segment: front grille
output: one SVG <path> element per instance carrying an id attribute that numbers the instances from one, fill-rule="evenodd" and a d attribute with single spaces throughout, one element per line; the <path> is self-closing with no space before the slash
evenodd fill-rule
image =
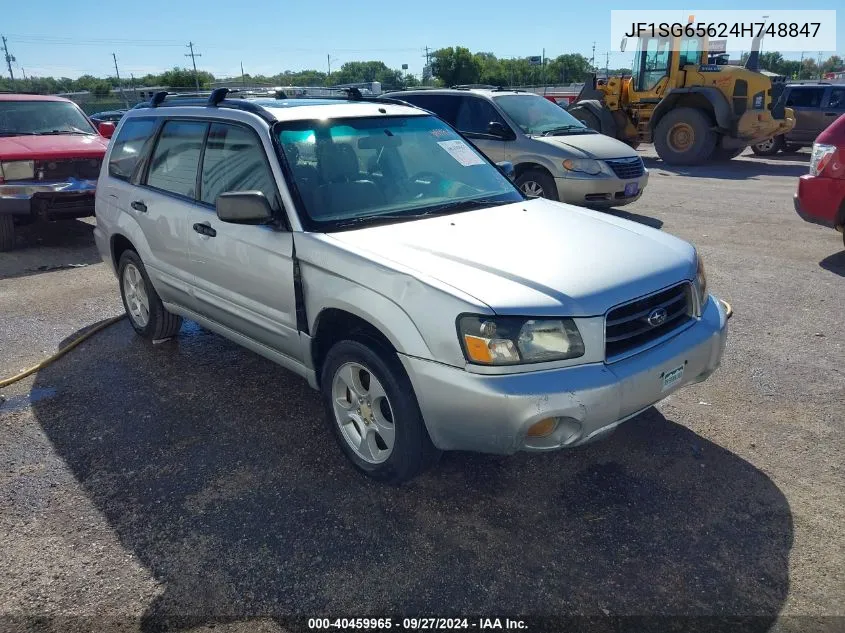
<path id="1" fill-rule="evenodd" d="M 689 322 L 692 317 L 693 304 L 691 286 L 687 281 L 670 288 L 612 309 L 607 313 L 605 329 L 606 359 L 610 361 L 635 349 L 645 346 Z M 649 323 L 649 317 L 654 311 L 664 309 L 667 316 L 664 321 L 656 325 Z"/>
<path id="2" fill-rule="evenodd" d="M 79 158 L 77 159 L 68 159 L 37 161 L 35 165 L 36 179 L 47 181 L 62 181 L 69 178 L 84 179 L 98 179 L 101 163 L 101 159 L 97 158 Z"/>
<path id="3" fill-rule="evenodd" d="M 642 159 L 638 156 L 637 157 L 614 159 L 609 159 L 605 161 L 611 168 L 617 177 L 624 180 L 640 178 L 644 172 L 644 167 Z"/>

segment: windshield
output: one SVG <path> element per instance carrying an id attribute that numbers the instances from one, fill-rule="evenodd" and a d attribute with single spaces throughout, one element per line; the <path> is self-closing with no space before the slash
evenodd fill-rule
<path id="1" fill-rule="evenodd" d="M 522 130 L 525 134 L 539 134 L 556 133 L 564 134 L 593 132 L 561 107 L 540 96 L 527 94 L 520 95 L 509 95 L 494 97 L 495 101 Z"/>
<path id="2" fill-rule="evenodd" d="M 55 134 L 95 134 L 93 127 L 75 104 L 67 102 L 53 101 L 0 101 L 0 136 Z"/>
<path id="3" fill-rule="evenodd" d="M 440 213 L 449 213 L 520 201 L 524 198 L 506 177 L 442 121 L 432 116 L 398 116 L 391 117 L 296 121 L 277 124 L 276 132 L 307 217 L 301 218 L 309 230 L 329 231 L 368 223 L 403 220 Z"/>

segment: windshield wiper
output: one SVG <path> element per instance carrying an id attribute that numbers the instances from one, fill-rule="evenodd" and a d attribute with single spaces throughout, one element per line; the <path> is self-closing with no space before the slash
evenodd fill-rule
<path id="1" fill-rule="evenodd" d="M 412 212 L 400 214 L 376 214 L 354 218 L 336 223 L 334 228 L 346 228 L 370 222 L 398 220 L 411 220 L 462 211 L 478 209 L 510 203 L 506 201 L 504 202 L 491 198 L 476 199 L 455 201 L 431 207 L 421 212 Z"/>
<path id="2" fill-rule="evenodd" d="M 29 135 L 37 135 L 37 132 L 24 132 L 4 131 L 0 131 L 0 137 L 22 136 Z"/>
<path id="3" fill-rule="evenodd" d="M 581 125 L 571 125 L 560 126 L 547 131 L 542 134 L 542 136 L 552 136 L 562 132 L 574 130 L 588 130 L 593 131 Z"/>
<path id="4" fill-rule="evenodd" d="M 73 130 L 54 130 L 47 132 L 40 132 L 36 134 L 41 135 L 64 135 L 68 134 L 73 135 L 80 135 L 78 134 L 87 135 L 93 135 L 93 132 L 86 132 L 82 130 L 75 129 Z"/>

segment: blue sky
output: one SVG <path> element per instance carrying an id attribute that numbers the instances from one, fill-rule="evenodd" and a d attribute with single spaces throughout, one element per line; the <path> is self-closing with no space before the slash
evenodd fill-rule
<path id="1" fill-rule="evenodd" d="M 100 76 L 113 74 L 112 52 L 116 53 L 122 77 L 161 71 L 174 66 L 190 66 L 186 44 L 192 40 L 198 53 L 198 67 L 219 76 L 239 74 L 241 61 L 247 73 L 272 74 L 286 69 L 327 68 L 327 54 L 334 69 L 347 61 L 379 59 L 395 68 L 407 63 L 412 73 L 419 74 L 424 63 L 424 50 L 460 44 L 474 51 L 490 51 L 501 57 L 540 55 L 544 47 L 547 57 L 576 51 L 589 57 L 595 40 L 597 65 L 603 66 L 609 41 L 610 8 L 637 8 L 623 3 L 605 4 L 587 1 L 537 0 L 527 3 L 498 0 L 369 0 L 365 2 L 342 0 L 272 2 L 268 0 L 143 0 L 139 2 L 92 2 L 60 0 L 16 2 L 12 11 L 5 10 L 0 30 L 8 38 L 10 51 L 17 58 L 16 77 L 22 68 L 30 75 L 77 76 L 87 73 Z M 768 10 L 797 8 L 795 1 L 749 1 L 742 4 L 712 1 L 683 7 L 674 2 L 652 2 L 646 8 L 681 10 L 681 14 L 699 9 L 738 8 Z M 845 9 L 837 14 L 837 50 L 845 57 Z M 631 52 L 610 54 L 610 67 L 630 65 Z M 836 9 L 842 6 L 832 0 L 821 0 L 801 9 Z"/>

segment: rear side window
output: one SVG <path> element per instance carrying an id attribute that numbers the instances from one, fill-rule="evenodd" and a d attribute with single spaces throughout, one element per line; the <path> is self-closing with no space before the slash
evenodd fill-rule
<path id="1" fill-rule="evenodd" d="M 788 96 L 786 105 L 789 107 L 797 107 L 820 108 L 822 97 L 824 93 L 824 86 L 817 88 L 809 88 L 793 89 Z"/>
<path id="2" fill-rule="evenodd" d="M 164 125 L 152 155 L 146 184 L 158 189 L 190 198 L 196 198 L 196 182 L 201 150 L 206 130 L 208 126 L 206 123 L 190 121 L 168 121 Z"/>
<path id="3" fill-rule="evenodd" d="M 275 182 L 266 157 L 265 151 L 259 139 L 253 131 L 240 126 L 213 122 L 210 129 L 203 160 L 201 179 L 201 198 L 203 202 L 214 205 L 219 194 L 237 191 L 262 191 L 273 208 L 278 208 Z"/>
<path id="4" fill-rule="evenodd" d="M 454 126 L 456 122 L 458 110 L 461 100 L 461 96 L 430 94 L 432 95 L 411 95 L 403 96 L 402 99 L 412 104 L 432 112 L 445 121 Z"/>
<path id="5" fill-rule="evenodd" d="M 114 141 L 109 160 L 109 174 L 113 177 L 125 180 L 129 180 L 138 162 L 145 144 L 153 132 L 155 125 L 155 119 L 139 119 L 128 120 L 121 129 Z"/>

